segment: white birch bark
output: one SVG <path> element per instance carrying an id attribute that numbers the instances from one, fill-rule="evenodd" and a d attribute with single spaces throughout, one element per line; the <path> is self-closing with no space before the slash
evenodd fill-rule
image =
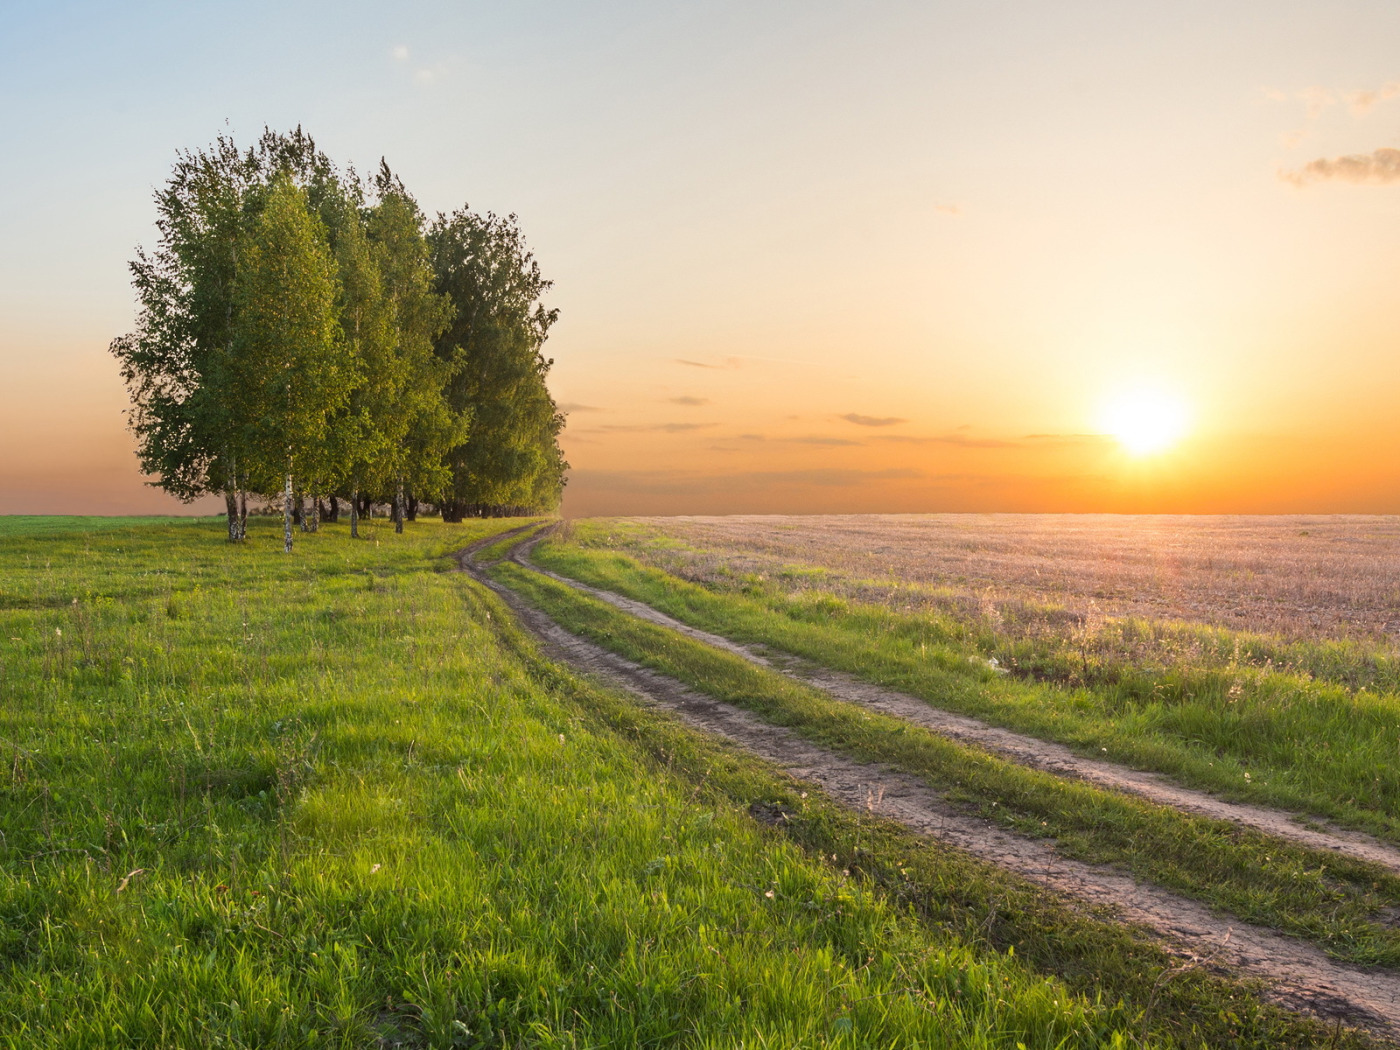
<path id="1" fill-rule="evenodd" d="M 289 471 L 285 476 L 284 499 L 284 552 L 290 554 L 293 548 L 293 535 L 292 524 L 293 502 L 292 476 Z"/>

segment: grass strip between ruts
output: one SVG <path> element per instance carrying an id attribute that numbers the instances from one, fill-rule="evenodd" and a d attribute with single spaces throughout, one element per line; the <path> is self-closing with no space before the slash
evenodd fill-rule
<path id="1" fill-rule="evenodd" d="M 881 604 L 849 600 L 823 590 L 820 579 L 792 570 L 810 585 L 788 592 L 773 579 L 759 580 L 741 574 L 726 582 L 693 583 L 649 562 L 666 562 L 676 543 L 630 522 L 569 522 L 572 541 L 545 540 L 534 552 L 539 563 L 570 577 L 642 601 L 686 623 L 740 641 L 761 643 L 923 698 L 941 708 L 967 714 L 1139 768 L 1158 771 L 1229 798 L 1311 813 L 1400 841 L 1400 765 L 1394 762 L 1400 703 L 1396 696 L 1313 679 L 1304 671 L 1194 667 L 1186 656 L 1157 671 L 1134 674 L 1137 684 L 1070 686 L 1019 678 L 994 670 L 968 625 L 935 614 L 896 610 Z M 614 542 L 637 556 L 617 552 Z"/>
<path id="2" fill-rule="evenodd" d="M 566 691 L 599 725 L 608 727 L 649 754 L 659 774 L 683 776 L 694 785 L 695 796 L 742 806 L 761 816 L 775 831 L 857 879 L 868 879 L 883 893 L 913 909 L 926 924 L 1009 951 L 1038 970 L 1057 974 L 1073 988 L 1122 1004 L 1140 1043 L 1158 1039 L 1173 1045 L 1207 1047 L 1336 1047 L 1380 1045 L 1363 1033 L 1322 1024 L 1262 1000 L 1260 982 L 1232 980 L 1163 950 L 1152 938 L 1090 910 L 1068 906 L 1026 880 L 912 832 L 892 820 L 850 810 L 737 747 L 691 729 L 672 716 L 595 685 L 539 656 L 532 642 L 503 615 L 500 629 L 503 640 L 532 665 L 532 671 L 549 691 Z"/>
<path id="3" fill-rule="evenodd" d="M 1351 962 L 1392 966 L 1400 964 L 1400 933 L 1375 920 L 1382 909 L 1400 898 L 1400 880 L 1375 866 L 1309 849 L 1259 833 L 1031 769 L 954 742 L 915 725 L 841 701 L 735 656 L 632 616 L 574 589 L 511 563 L 499 563 L 491 573 L 571 631 L 701 691 L 793 729 L 810 740 L 867 761 L 882 761 L 918 776 L 948 796 L 1021 833 L 1054 838 L 1064 855 L 1089 862 L 1118 864 L 1142 878 L 1204 902 L 1248 922 L 1273 927 L 1315 942 L 1332 956 Z"/>

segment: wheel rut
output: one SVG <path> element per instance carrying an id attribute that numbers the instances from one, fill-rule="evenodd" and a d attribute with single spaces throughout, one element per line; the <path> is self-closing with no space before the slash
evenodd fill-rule
<path id="1" fill-rule="evenodd" d="M 1177 810 L 1245 826 L 1298 844 L 1372 863 L 1400 875 L 1400 849 L 1358 832 L 1307 826 L 1299 816 L 1284 811 L 1221 799 L 1208 793 L 1184 787 L 1164 776 L 1078 755 L 1067 746 L 1001 728 L 970 717 L 943 711 L 921 698 L 868 683 L 857 678 L 766 647 L 747 645 L 690 626 L 641 602 L 573 580 L 533 564 L 527 557 L 539 538 L 532 538 L 513 549 L 509 557 L 519 565 L 594 597 L 639 618 L 676 631 L 827 692 L 834 697 L 912 722 L 960 742 L 977 746 L 1025 766 L 1085 781 L 1099 787 L 1130 793 Z"/>
<path id="2" fill-rule="evenodd" d="M 862 763 L 817 746 L 792 731 L 695 691 L 675 680 L 627 660 L 569 632 L 480 571 L 468 548 L 458 555 L 462 569 L 499 595 L 553 658 L 623 689 L 644 704 L 669 710 L 697 729 L 717 734 L 816 786 L 844 805 L 881 816 L 1014 873 L 1073 902 L 1110 909 L 1124 921 L 1144 927 L 1171 948 L 1193 960 L 1265 980 L 1268 997 L 1292 1009 L 1363 1028 L 1392 1040 L 1400 1040 L 1400 974 L 1340 964 L 1313 946 L 1249 924 L 1229 922 L 1202 905 L 1116 871 L 1065 858 L 1048 841 L 1023 838 L 957 808 L 918 779 L 877 764 Z M 511 555 L 530 571 L 543 572 L 522 558 L 524 542 Z"/>

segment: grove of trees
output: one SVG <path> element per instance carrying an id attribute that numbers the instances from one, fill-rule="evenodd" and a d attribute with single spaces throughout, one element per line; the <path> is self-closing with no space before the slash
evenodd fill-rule
<path id="1" fill-rule="evenodd" d="M 352 536 L 361 516 L 376 504 L 389 504 L 397 531 L 429 503 L 447 519 L 545 511 L 558 506 L 567 467 L 556 440 L 564 421 L 545 384 L 550 362 L 541 349 L 558 314 L 539 301 L 551 286 L 528 251 L 515 216 L 480 215 L 465 208 L 430 220 L 384 161 L 370 179 L 337 169 L 300 128 L 288 134 L 266 131 L 254 147 L 241 150 L 223 135 L 209 149 L 180 153 L 168 182 L 156 193 L 158 242 L 153 251 L 140 250 L 130 266 L 140 308 L 135 330 L 110 344 L 131 396 L 130 422 L 142 467 L 158 486 L 183 500 L 223 493 L 230 542 L 245 538 L 248 495 L 281 501 L 285 550 L 291 551 L 294 521 L 309 532 L 347 503 Z"/>

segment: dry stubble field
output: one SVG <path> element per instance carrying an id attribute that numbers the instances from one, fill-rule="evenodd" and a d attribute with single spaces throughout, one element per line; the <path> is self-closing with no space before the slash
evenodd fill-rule
<path id="1" fill-rule="evenodd" d="M 1061 608 L 1077 617 L 1097 615 L 1171 619 L 1300 639 L 1346 638 L 1400 642 L 1400 518 L 1385 516 L 1176 516 L 941 514 L 937 515 L 749 516 L 638 519 L 704 551 L 689 563 L 687 575 L 701 578 L 709 569 L 766 574 L 796 561 L 831 569 L 845 588 L 869 593 L 895 583 L 948 591 L 943 600 L 954 605 Z"/>

